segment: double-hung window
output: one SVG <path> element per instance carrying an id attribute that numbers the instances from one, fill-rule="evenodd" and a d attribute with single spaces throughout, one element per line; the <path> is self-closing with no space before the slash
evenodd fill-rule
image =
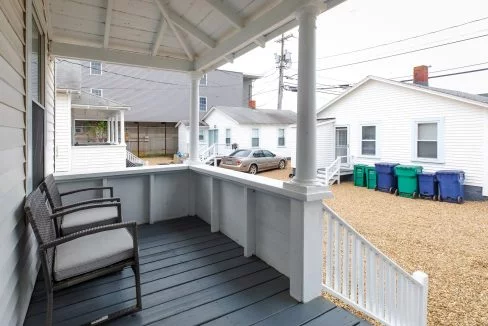
<path id="1" fill-rule="evenodd" d="M 204 74 L 200 80 L 200 85 L 202 86 L 206 86 L 207 84 L 207 74 Z"/>
<path id="2" fill-rule="evenodd" d="M 200 142 L 204 142 L 205 140 L 204 132 L 203 130 L 199 130 L 199 140 Z"/>
<path id="3" fill-rule="evenodd" d="M 437 160 L 440 158 L 439 134 L 440 124 L 438 121 L 430 122 L 416 122 L 416 141 L 415 146 L 416 154 L 414 159 L 418 159 Z"/>
<path id="4" fill-rule="evenodd" d="M 259 135 L 259 129 L 257 128 L 253 128 L 252 131 L 252 147 L 259 147 L 260 140 Z"/>
<path id="5" fill-rule="evenodd" d="M 103 91 L 102 89 L 98 89 L 92 88 L 91 91 L 91 93 L 97 96 L 98 96 L 102 97 L 103 95 Z"/>
<path id="6" fill-rule="evenodd" d="M 278 146 L 282 147 L 285 146 L 285 129 L 281 128 L 279 128 L 278 131 Z"/>
<path id="7" fill-rule="evenodd" d="M 200 111 L 207 111 L 207 98 L 205 97 L 200 97 L 199 100 L 199 107 Z"/>
<path id="8" fill-rule="evenodd" d="M 231 144 L 231 129 L 226 129 L 225 132 L 225 140 L 226 146 L 230 146 Z"/>
<path id="9" fill-rule="evenodd" d="M 376 126 L 372 125 L 364 125 L 362 126 L 361 127 L 361 155 L 368 156 L 376 156 L 377 154 L 377 137 Z"/>
<path id="10" fill-rule="evenodd" d="M 91 61 L 90 64 L 90 75 L 102 75 L 102 63 L 98 61 Z"/>

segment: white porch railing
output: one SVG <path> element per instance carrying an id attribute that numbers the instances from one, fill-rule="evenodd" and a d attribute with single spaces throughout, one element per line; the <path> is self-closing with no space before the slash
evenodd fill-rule
<path id="1" fill-rule="evenodd" d="M 147 165 L 146 162 L 131 152 L 127 150 L 126 151 L 126 159 L 131 162 L 138 165 Z"/>
<path id="2" fill-rule="evenodd" d="M 340 299 L 362 312 L 386 325 L 402 325 L 423 326 L 427 325 L 427 309 L 428 277 L 425 273 L 418 271 L 411 275 L 404 270 L 370 243 L 332 210 L 324 204 L 324 209 L 327 214 L 327 236 L 325 266 L 325 284 L 323 284 L 323 290 Z"/>
<path id="3" fill-rule="evenodd" d="M 336 182 L 340 185 L 340 176 L 341 168 L 349 168 L 352 164 L 352 160 L 351 156 L 339 156 L 328 166 L 323 169 L 319 169 L 317 172 L 317 178 L 325 185 L 330 186 Z"/>
<path id="4" fill-rule="evenodd" d="M 215 143 L 206 148 L 201 148 L 199 151 L 199 157 L 202 162 L 206 162 L 210 159 L 214 159 L 214 165 L 217 166 L 217 162 L 216 161 L 217 157 L 222 156 L 228 155 L 233 152 L 231 145 L 223 144 L 219 144 Z"/>

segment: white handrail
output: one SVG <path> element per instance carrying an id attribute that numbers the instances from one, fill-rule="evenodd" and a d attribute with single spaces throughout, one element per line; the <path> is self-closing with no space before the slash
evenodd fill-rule
<path id="1" fill-rule="evenodd" d="M 231 145 L 215 143 L 206 148 L 201 148 L 199 151 L 199 157 L 202 162 L 204 162 L 208 160 L 211 156 L 214 160 L 214 166 L 217 166 L 217 156 L 221 156 L 230 154 L 232 150 Z"/>
<path id="2" fill-rule="evenodd" d="M 379 250 L 332 210 L 324 204 L 324 210 L 327 214 L 327 235 L 325 269 L 325 284 L 321 287 L 327 292 L 382 323 L 386 325 L 416 325 L 423 326 L 427 325 L 427 307 L 428 277 L 425 273 L 418 271 L 411 275 Z"/>
<path id="3" fill-rule="evenodd" d="M 128 160 L 133 163 L 138 164 L 146 165 L 146 162 L 128 150 L 126 150 L 126 156 L 127 160 Z"/>

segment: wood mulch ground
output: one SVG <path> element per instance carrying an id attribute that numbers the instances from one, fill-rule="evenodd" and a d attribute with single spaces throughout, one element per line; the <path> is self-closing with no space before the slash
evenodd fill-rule
<path id="1" fill-rule="evenodd" d="M 398 197 L 392 195 L 354 186 L 349 182 L 331 186 L 334 198 L 324 201 L 335 211 L 382 251 L 406 270 L 412 273 L 417 270 L 421 270 L 429 274 L 429 288 L 428 317 L 429 325 L 488 325 L 488 202 L 467 202 L 461 205 Z M 289 170 L 275 170 L 259 174 L 281 180 L 288 180 Z M 342 306 L 338 300 L 333 301 Z"/>

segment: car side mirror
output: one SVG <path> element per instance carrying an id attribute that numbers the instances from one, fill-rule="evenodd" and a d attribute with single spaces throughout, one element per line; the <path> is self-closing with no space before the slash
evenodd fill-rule
<path id="1" fill-rule="evenodd" d="M 276 157 L 276 154 L 272 154 L 273 157 Z"/>

